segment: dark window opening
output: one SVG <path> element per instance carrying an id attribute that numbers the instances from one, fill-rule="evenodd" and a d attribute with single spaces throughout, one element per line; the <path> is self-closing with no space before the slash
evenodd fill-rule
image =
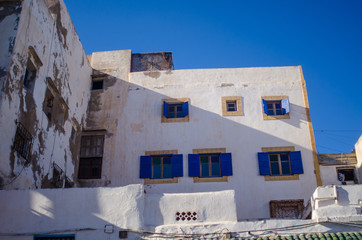
<path id="1" fill-rule="evenodd" d="M 88 136 L 82 136 L 81 142 L 80 157 L 79 166 L 78 179 L 100 179 L 101 177 L 102 161 L 103 155 L 104 135 L 92 135 Z"/>
<path id="2" fill-rule="evenodd" d="M 183 116 L 183 111 L 182 104 L 169 104 L 169 118 L 182 118 Z"/>
<path id="3" fill-rule="evenodd" d="M 21 155 L 25 160 L 29 160 L 32 147 L 32 145 L 33 139 L 31 135 L 19 121 L 17 124 L 17 128 L 13 147 L 17 153 Z"/>
<path id="4" fill-rule="evenodd" d="M 283 115 L 282 106 L 281 101 L 267 101 L 267 107 L 268 111 L 267 115 Z"/>
<path id="5" fill-rule="evenodd" d="M 95 90 L 99 90 L 103 89 L 104 85 L 104 80 L 102 79 L 98 79 L 100 80 L 93 80 L 92 83 L 92 88 L 90 89 Z"/>
<path id="6" fill-rule="evenodd" d="M 303 210 L 304 208 L 304 200 L 273 200 L 269 202 L 270 212 L 270 217 L 273 218 L 295 219 L 301 219 Z"/>
<path id="7" fill-rule="evenodd" d="M 52 118 L 52 114 L 54 103 L 54 97 L 50 90 L 48 89 L 47 88 L 44 101 L 43 106 L 43 110 L 49 120 L 53 119 Z"/>
<path id="8" fill-rule="evenodd" d="M 53 174 L 52 179 L 51 181 L 53 185 L 57 188 L 62 188 L 63 186 L 64 173 L 62 169 L 55 163 L 53 163 Z"/>
<path id="9" fill-rule="evenodd" d="M 341 174 L 345 175 L 344 176 L 344 181 L 352 181 L 358 184 L 357 179 L 355 175 L 355 170 L 351 168 L 352 169 L 337 169 L 337 176 Z"/>
<path id="10" fill-rule="evenodd" d="M 237 105 L 236 101 L 227 101 L 226 103 L 227 107 L 227 111 L 230 112 L 238 111 L 237 110 Z"/>
<path id="11" fill-rule="evenodd" d="M 37 70 L 36 68 L 30 59 L 28 59 L 27 66 L 25 72 L 24 81 L 23 79 L 23 84 L 27 90 L 31 92 L 32 94 L 35 83 L 36 76 Z"/>

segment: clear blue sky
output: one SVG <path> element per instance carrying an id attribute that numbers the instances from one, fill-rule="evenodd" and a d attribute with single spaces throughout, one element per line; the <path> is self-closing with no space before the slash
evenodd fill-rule
<path id="1" fill-rule="evenodd" d="M 74 0 L 65 0 L 68 9 L 87 55 L 97 51 L 131 49 L 133 53 L 148 52 L 172 51 L 176 69 L 223 68 L 283 66 L 302 66 L 307 85 L 312 121 L 316 137 L 317 151 L 321 153 L 332 152 L 350 152 L 362 132 L 362 1 L 358 0 L 306 0 L 302 1 L 280 0 L 197 1 L 181 0 L 155 1 L 107 0 L 92 0 L 88 1 Z"/>

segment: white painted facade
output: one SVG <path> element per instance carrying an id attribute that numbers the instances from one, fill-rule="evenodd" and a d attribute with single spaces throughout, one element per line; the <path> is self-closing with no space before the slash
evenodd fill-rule
<path id="1" fill-rule="evenodd" d="M 97 103 L 97 110 L 89 112 L 86 129 L 106 129 L 102 170 L 102 179 L 98 181 L 82 179 L 81 183 L 93 186 L 122 186 L 136 183 L 143 184 L 144 180 L 139 178 L 140 168 L 140 156 L 145 155 L 145 151 L 168 150 L 177 150 L 179 154 L 183 154 L 183 177 L 178 178 L 178 183 L 145 184 L 146 193 L 185 193 L 234 190 L 238 220 L 247 219 L 269 218 L 269 201 L 303 199 L 305 204 L 317 186 L 314 165 L 312 145 L 303 93 L 303 82 L 301 69 L 297 67 L 281 67 L 221 69 L 172 70 L 140 72 L 130 72 L 127 63 L 131 63 L 131 50 L 93 53 L 90 61 L 92 68 L 109 75 L 105 78 L 105 86 L 109 80 L 113 85 L 107 89 L 92 91 L 91 104 Z M 223 148 L 232 154 L 233 176 L 229 176 L 227 182 L 194 183 L 193 178 L 188 176 L 188 156 L 194 149 Z M 290 145 L 302 154 L 304 173 L 299 175 L 299 180 L 266 181 L 259 173 L 257 153 L 262 151 L 262 147 L 281 147 Z M 163 98 L 189 98 L 189 122 L 161 123 Z M 263 120 L 261 96 L 279 96 L 288 95 L 290 103 L 290 119 L 270 120 Z M 221 96 L 241 96 L 243 116 L 222 116 Z"/>
<path id="2" fill-rule="evenodd" d="M 233 191 L 185 194 L 150 194 L 144 193 L 144 185 L 130 185 L 125 187 L 105 188 L 42 189 L 14 190 L 0 190 L 0 199 L 8 199 L 0 205 L 0 211 L 3 215 L 0 219 L 0 239 L 8 239 L 31 240 L 36 235 L 72 235 L 78 240 L 119 239 L 119 231 L 127 231 L 129 239 L 152 239 L 179 238 L 190 237 L 192 233 L 194 238 L 237 237 L 245 238 L 281 235 L 293 235 L 309 233 L 344 232 L 353 232 L 362 230 L 357 223 L 362 221 L 361 210 L 362 187 L 360 185 L 336 187 L 328 186 L 317 188 L 312 197 L 313 207 L 313 219 L 306 220 L 282 219 L 257 220 L 253 221 L 236 221 L 235 211 L 231 211 L 236 207 Z M 171 223 L 170 218 L 178 204 L 187 207 L 196 207 L 195 212 L 202 213 L 205 218 L 203 222 L 193 222 Z M 219 220 L 215 220 L 215 204 L 225 210 L 225 214 Z M 106 225 L 113 230 L 109 233 L 104 232 Z M 149 214 L 151 210 L 161 214 Z M 166 204 L 171 200 L 176 204 Z"/>

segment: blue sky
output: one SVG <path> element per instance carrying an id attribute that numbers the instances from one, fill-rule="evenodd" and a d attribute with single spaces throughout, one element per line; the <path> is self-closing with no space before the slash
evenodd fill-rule
<path id="1" fill-rule="evenodd" d="M 198 1 L 180 0 L 169 1 L 93 0 L 89 1 L 73 0 L 65 0 L 69 12 L 87 54 L 98 51 L 131 49 L 133 53 L 172 51 L 176 69 L 223 68 L 283 66 L 302 66 L 307 85 L 312 121 L 315 132 L 317 151 L 321 153 L 350 152 L 362 132 L 362 0 L 339 1 L 331 0 L 308 0 L 300 1 L 280 0 Z"/>

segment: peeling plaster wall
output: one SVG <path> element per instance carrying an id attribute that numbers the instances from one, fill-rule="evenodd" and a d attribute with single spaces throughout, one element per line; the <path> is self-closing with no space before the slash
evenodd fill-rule
<path id="1" fill-rule="evenodd" d="M 90 76 L 92 71 L 83 49 L 63 1 L 48 1 L 49 9 L 44 0 L 24 0 L 22 4 L 22 8 L 8 75 L 3 87 L 0 121 L 1 130 L 6 139 L 1 139 L 0 152 L 0 172 L 1 188 L 5 189 L 22 188 L 35 188 L 54 187 L 50 182 L 53 171 L 53 162 L 58 165 L 69 179 L 73 181 L 75 168 L 78 164 L 78 155 L 81 129 L 84 123 L 86 111 L 89 99 L 89 92 L 91 81 Z M 21 122 L 33 137 L 33 146 L 28 164 L 12 147 L 16 131 L 16 121 Z M 29 47 L 33 48 L 43 65 L 38 67 L 34 88 L 32 93 L 24 87 L 23 82 L 29 51 Z M 43 111 L 43 103 L 47 87 L 52 87 L 57 96 L 57 100 L 65 108 L 61 117 L 57 111 L 50 121 Z M 77 130 L 75 141 L 70 140 L 72 126 Z M 57 117 L 65 118 L 58 123 Z"/>
<path id="2" fill-rule="evenodd" d="M 4 84 L 7 78 L 9 69 L 16 36 L 17 31 L 20 17 L 20 13 L 22 8 L 21 6 L 21 2 L 15 2 L 2 1 L 0 4 L 0 27 L 1 31 L 0 40 L 0 112 L 1 110 L 2 100 Z"/>
<path id="3" fill-rule="evenodd" d="M 129 73 L 129 78 L 115 74 L 118 68 L 129 61 L 130 51 L 107 52 L 93 53 L 91 63 L 93 68 L 100 70 L 111 68 L 117 83 L 107 89 L 96 93 L 97 110 L 89 114 L 87 128 L 111 129 L 112 134 L 106 135 L 101 181 L 88 181 L 89 185 L 103 185 L 106 178 L 108 186 L 122 186 L 135 183 L 144 183 L 143 179 L 139 179 L 140 156 L 145 155 L 145 151 L 162 150 L 178 150 L 178 154 L 183 154 L 183 162 L 184 176 L 178 179 L 178 183 L 153 184 L 145 185 L 146 192 L 151 194 L 207 192 L 234 189 L 235 194 L 238 219 L 269 218 L 269 200 L 303 199 L 306 204 L 317 185 L 314 170 L 312 147 L 302 89 L 302 82 L 299 67 L 276 67 L 232 69 L 208 69 L 136 72 Z M 233 176 L 229 177 L 227 182 L 195 183 L 188 175 L 188 155 L 193 149 L 208 148 L 223 148 L 232 153 Z M 261 152 L 261 147 L 278 147 L 280 146 L 294 146 L 296 151 L 301 151 L 303 160 L 304 174 L 299 175 L 299 180 L 279 181 L 265 181 L 264 176 L 259 175 L 257 152 Z M 161 123 L 162 109 L 162 98 L 190 98 L 190 122 Z M 280 96 L 287 95 L 290 101 L 290 119 L 276 120 L 263 120 L 262 111 L 261 96 Z M 221 96 L 242 96 L 243 116 L 222 116 Z"/>

